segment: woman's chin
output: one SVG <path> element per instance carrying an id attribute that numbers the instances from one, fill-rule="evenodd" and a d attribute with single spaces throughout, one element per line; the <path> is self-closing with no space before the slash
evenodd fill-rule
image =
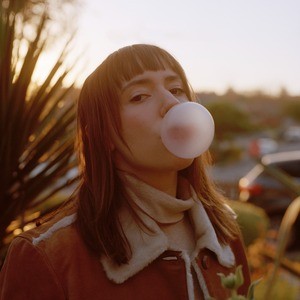
<path id="1" fill-rule="evenodd" d="M 188 167 L 193 163 L 194 159 L 195 158 L 182 158 L 175 156 L 174 157 L 174 163 L 176 167 L 177 170 L 179 171 L 184 169 Z"/>

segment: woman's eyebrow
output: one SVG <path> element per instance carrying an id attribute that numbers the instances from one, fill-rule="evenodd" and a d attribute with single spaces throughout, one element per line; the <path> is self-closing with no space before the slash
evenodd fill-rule
<path id="1" fill-rule="evenodd" d="M 153 79 L 149 78 L 142 78 L 138 79 L 134 79 L 128 82 L 122 87 L 121 92 L 122 93 L 127 89 L 133 86 L 138 85 L 151 84 L 149 83 L 153 82 Z M 180 81 L 178 82 L 182 83 L 182 81 L 179 75 L 175 74 L 173 75 L 167 75 L 164 79 L 165 82 L 169 83 L 175 81 Z"/>
<path id="2" fill-rule="evenodd" d="M 130 81 L 123 86 L 121 90 L 122 93 L 127 89 L 130 87 L 137 85 L 149 84 L 152 81 L 149 79 L 143 78 L 145 79 L 135 79 Z"/>
<path id="3" fill-rule="evenodd" d="M 166 83 L 167 82 L 178 81 L 181 83 L 182 83 L 182 81 L 179 75 L 175 74 L 177 75 L 170 75 L 165 78 Z"/>

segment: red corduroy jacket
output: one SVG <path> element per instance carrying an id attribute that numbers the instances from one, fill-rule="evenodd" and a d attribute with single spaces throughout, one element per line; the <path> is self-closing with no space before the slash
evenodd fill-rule
<path id="1" fill-rule="evenodd" d="M 246 295 L 250 282 L 249 272 L 243 246 L 240 240 L 233 241 L 230 246 L 235 258 L 235 264 L 231 267 L 226 267 L 220 264 L 216 255 L 213 251 L 205 248 L 200 250 L 196 258 L 188 263 L 184 254 L 178 251 L 164 251 L 141 270 L 135 274 L 129 276 L 123 283 L 116 283 L 108 277 L 99 258 L 91 254 L 85 245 L 74 224 L 74 216 L 55 223 L 51 222 L 21 235 L 15 239 L 11 245 L 0 276 L 0 300 L 9 300 L 28 299 L 59 300 L 65 299 L 74 300 L 90 300 L 94 299 L 113 300 L 141 299 L 146 300 L 175 300 L 194 299 L 194 293 L 190 290 L 191 272 L 186 268 L 193 268 L 199 281 L 205 281 L 200 284 L 202 288 L 201 298 L 213 297 L 217 299 L 225 299 L 229 296 L 228 291 L 222 287 L 218 273 L 228 274 L 235 271 L 236 266 L 242 265 L 245 282 L 239 290 L 240 294 Z"/>

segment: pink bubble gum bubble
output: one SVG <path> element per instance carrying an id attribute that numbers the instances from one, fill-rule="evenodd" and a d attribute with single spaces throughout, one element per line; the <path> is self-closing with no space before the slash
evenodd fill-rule
<path id="1" fill-rule="evenodd" d="M 191 102 L 187 102 L 173 106 L 164 117 L 162 122 L 161 133 L 162 142 L 168 150 L 176 156 L 182 158 L 194 158 L 200 155 L 208 149 L 212 142 L 214 135 L 214 122 L 212 116 L 205 107 L 197 103 Z"/>

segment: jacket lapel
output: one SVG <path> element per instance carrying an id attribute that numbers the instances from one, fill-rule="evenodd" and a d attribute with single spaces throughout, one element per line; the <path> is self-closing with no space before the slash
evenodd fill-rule
<path id="1" fill-rule="evenodd" d="M 108 278 L 118 284 L 122 283 L 143 269 L 157 258 L 164 252 L 170 249 L 168 241 L 167 237 L 154 220 L 141 212 L 137 211 L 147 228 L 142 228 L 138 225 L 129 211 L 124 207 L 120 212 L 120 221 L 125 234 L 131 247 L 132 255 L 128 264 L 124 264 L 120 266 L 116 264 L 106 256 L 102 256 L 100 260 L 106 273 Z M 192 261 L 196 258 L 200 250 L 206 248 L 214 252 L 218 259 L 219 263 L 226 267 L 232 267 L 235 263 L 235 257 L 229 245 L 221 245 L 218 241 L 215 231 L 201 203 L 197 198 L 196 194 L 191 187 L 192 196 L 195 201 L 195 205 L 189 210 L 189 216 L 194 227 L 196 241 L 197 239 L 195 250 L 191 258 Z M 180 251 L 180 249 L 171 249 L 174 250 Z"/>

